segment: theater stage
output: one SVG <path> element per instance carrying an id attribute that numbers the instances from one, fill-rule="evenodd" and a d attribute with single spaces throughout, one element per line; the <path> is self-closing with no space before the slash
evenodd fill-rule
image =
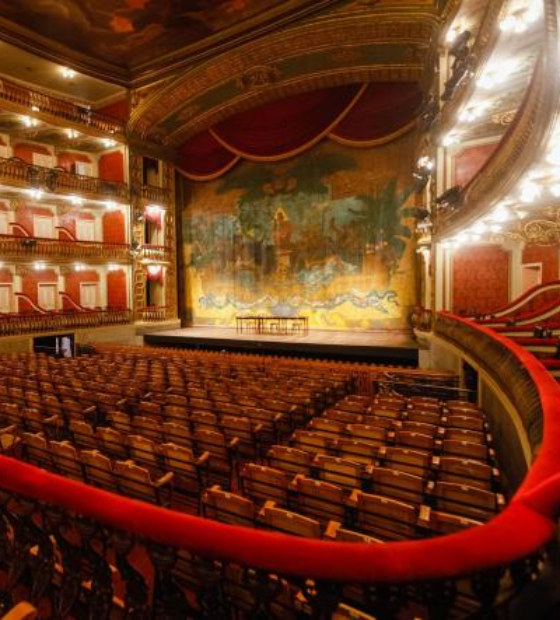
<path id="1" fill-rule="evenodd" d="M 417 365 L 418 357 L 418 347 L 410 332 L 365 331 L 357 332 L 322 330 L 310 329 L 308 335 L 266 335 L 237 332 L 235 328 L 213 327 L 192 327 L 144 334 L 145 345 L 185 348 L 194 348 L 275 355 L 290 355 L 318 359 L 329 359 L 382 364 Z"/>

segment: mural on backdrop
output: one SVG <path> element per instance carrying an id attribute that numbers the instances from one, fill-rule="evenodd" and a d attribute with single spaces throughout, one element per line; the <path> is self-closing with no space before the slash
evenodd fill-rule
<path id="1" fill-rule="evenodd" d="M 410 178 L 413 141 L 408 136 L 388 146 L 365 150 L 324 143 L 303 155 L 282 163 L 243 163 L 220 180 L 193 184 L 192 200 L 183 212 L 184 268 L 189 307 L 195 325 L 233 325 L 238 314 L 300 315 L 309 317 L 311 327 L 338 329 L 405 329 L 408 310 L 415 302 L 415 286 L 411 210 L 407 204 L 413 189 L 405 184 Z"/>

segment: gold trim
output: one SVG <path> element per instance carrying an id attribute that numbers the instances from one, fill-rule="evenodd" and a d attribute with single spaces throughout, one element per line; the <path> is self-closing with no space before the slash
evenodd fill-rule
<path id="1" fill-rule="evenodd" d="M 329 134 L 327 137 L 337 143 L 347 146 L 361 148 L 375 147 L 384 145 L 397 139 L 415 129 L 418 121 L 415 119 L 398 130 L 386 136 L 379 138 L 366 141 L 355 141 L 338 136 L 334 133 Z"/>
<path id="2" fill-rule="evenodd" d="M 178 173 L 189 180 L 196 181 L 208 181 L 215 180 L 219 178 L 233 168 L 242 158 L 241 156 L 237 156 L 223 168 L 216 172 L 209 175 L 196 175 L 187 172 L 178 165 L 177 164 L 175 168 Z"/>

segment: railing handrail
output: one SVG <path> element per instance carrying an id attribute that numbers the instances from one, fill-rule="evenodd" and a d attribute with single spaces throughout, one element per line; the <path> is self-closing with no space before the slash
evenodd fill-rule
<path id="1" fill-rule="evenodd" d="M 290 536 L 220 523 L 118 496 L 42 470 L 7 457 L 0 457 L 0 488 L 50 503 L 159 543 L 183 548 L 204 557 L 224 560 L 276 573 L 336 581 L 358 582 L 407 583 L 422 580 L 448 579 L 507 565 L 534 553 L 555 537 L 556 519 L 560 505 L 560 452 L 552 448 L 560 434 L 560 422 L 557 418 L 557 405 L 560 400 L 560 389 L 536 359 L 516 345 L 487 329 L 453 315 L 442 314 L 443 320 L 456 323 L 503 347 L 504 354 L 515 357 L 536 384 L 546 428 L 543 446 L 527 478 L 505 510 L 488 523 L 459 533 L 423 540 L 415 540 L 379 545 L 327 542 Z"/>
<path id="2" fill-rule="evenodd" d="M 46 237 L 40 237 L 32 235 L 25 237 L 14 235 L 0 233 L 0 239 L 29 240 L 35 240 L 40 242 L 59 243 L 70 245 L 82 244 L 86 245 L 97 246 L 101 245 L 106 246 L 116 247 L 129 249 L 131 244 L 125 243 L 109 242 L 94 240 L 66 239 L 62 239 Z M 13 226 L 15 225 L 20 226 L 17 222 L 9 224 Z M 61 228 L 67 230 L 62 227 L 56 226 L 57 229 Z"/>
<path id="3" fill-rule="evenodd" d="M 127 184 L 122 181 L 118 181 L 85 175 L 77 174 L 70 172 L 63 168 L 57 167 L 46 167 L 28 163 L 21 159 L 16 157 L 8 158 L 0 157 L 0 166 L 7 168 L 10 166 L 25 172 L 25 179 L 18 175 L 15 180 L 23 180 L 31 182 L 28 178 L 29 172 L 32 171 L 33 179 L 33 186 L 39 185 L 46 188 L 50 191 L 56 192 L 60 190 L 64 192 L 81 190 L 81 192 L 88 193 L 88 188 L 77 188 L 74 186 L 67 188 L 58 181 L 68 179 L 74 182 L 79 182 L 92 184 L 95 186 L 89 193 L 94 194 L 105 194 L 122 198 L 128 200 L 129 196 L 129 188 Z M 105 188 L 109 187 L 113 188 L 117 191 L 109 192 L 100 191 L 103 184 Z M 1 173 L 0 167 L 0 177 L 7 177 Z"/>
<path id="4" fill-rule="evenodd" d="M 28 109 L 31 103 L 40 104 L 40 113 L 62 118 L 82 125 L 86 125 L 96 130 L 110 133 L 114 135 L 124 134 L 125 128 L 125 122 L 83 106 L 79 105 L 67 100 L 57 98 L 51 95 L 25 87 L 2 77 L 0 81 L 0 100 L 4 100 L 21 105 Z"/>

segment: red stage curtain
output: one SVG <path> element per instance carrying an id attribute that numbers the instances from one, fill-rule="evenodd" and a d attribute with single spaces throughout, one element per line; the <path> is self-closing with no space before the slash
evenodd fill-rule
<path id="1" fill-rule="evenodd" d="M 211 131 L 227 149 L 237 154 L 250 159 L 276 159 L 294 154 L 316 142 L 339 120 L 363 89 L 361 85 L 354 84 L 345 86 L 304 93 L 277 101 L 262 105 L 257 108 L 240 113 L 215 126 Z"/>
<path id="2" fill-rule="evenodd" d="M 421 101 L 421 91 L 417 83 L 374 83 L 369 85 L 355 84 L 313 91 L 278 100 L 235 115 L 212 128 L 192 138 L 180 147 L 178 166 L 187 177 L 199 180 L 217 178 L 232 168 L 240 158 L 256 161 L 276 161 L 293 156 L 311 147 L 327 135 L 337 141 L 357 146 L 368 146 L 395 138 L 399 133 L 410 129 Z"/>
<path id="3" fill-rule="evenodd" d="M 390 138 L 399 131 L 407 128 L 414 120 L 420 106 L 422 98 L 422 93 L 417 83 L 376 83 L 369 85 L 350 111 L 337 125 L 330 134 L 333 139 L 355 144 L 382 140 Z"/>
<path id="4" fill-rule="evenodd" d="M 232 153 L 221 145 L 210 132 L 206 131 L 192 138 L 180 147 L 178 164 L 180 169 L 184 171 L 187 176 L 201 180 L 207 180 L 218 177 L 232 167 L 240 158 Z"/>

